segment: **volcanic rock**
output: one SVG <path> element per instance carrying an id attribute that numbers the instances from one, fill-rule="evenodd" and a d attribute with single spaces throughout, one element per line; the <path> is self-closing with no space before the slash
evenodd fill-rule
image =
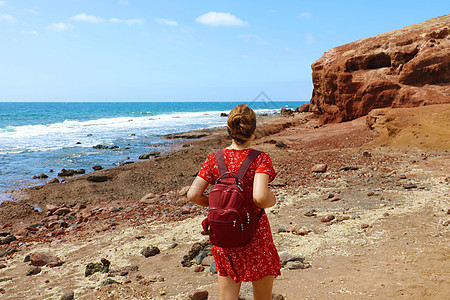
<path id="1" fill-rule="evenodd" d="M 323 56 L 311 65 L 313 70 L 312 76 L 314 87 L 311 103 L 311 110 L 320 115 L 320 124 L 346 121 L 358 118 L 367 114 L 373 109 L 387 107 L 413 107 L 431 104 L 450 103 L 450 41 L 449 37 L 450 15 L 445 15 L 420 23 L 337 47 L 325 52 Z"/>

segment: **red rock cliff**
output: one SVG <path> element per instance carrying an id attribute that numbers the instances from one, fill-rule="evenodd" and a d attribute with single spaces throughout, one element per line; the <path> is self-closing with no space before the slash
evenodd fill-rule
<path id="1" fill-rule="evenodd" d="M 450 103 L 450 15 L 434 18 L 424 22 L 334 48 L 325 52 L 323 56 L 312 64 L 312 73 L 314 88 L 311 101 L 311 110 L 319 114 L 321 123 L 348 121 L 365 115 L 374 108 L 393 107 L 412 107 L 429 104 Z"/>

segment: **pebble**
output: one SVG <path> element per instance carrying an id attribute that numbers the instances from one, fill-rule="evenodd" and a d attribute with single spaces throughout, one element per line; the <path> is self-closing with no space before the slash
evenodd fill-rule
<path id="1" fill-rule="evenodd" d="M 304 263 L 303 262 L 305 258 L 301 255 L 293 255 L 287 252 L 284 252 L 279 255 L 280 259 L 280 262 L 281 266 L 285 266 L 288 262 L 296 261 L 300 262 Z"/>
<path id="2" fill-rule="evenodd" d="M 35 266 L 33 267 L 27 271 L 26 275 L 29 276 L 35 275 L 40 273 L 41 272 L 41 268 L 37 266 Z"/>
<path id="3" fill-rule="evenodd" d="M 303 269 L 307 268 L 306 267 L 306 266 L 303 262 L 297 261 L 290 261 L 286 263 L 286 268 L 290 270 Z"/>
<path id="4" fill-rule="evenodd" d="M 318 164 L 314 165 L 311 169 L 312 172 L 319 173 L 325 173 L 327 169 L 327 164 Z"/>
<path id="5" fill-rule="evenodd" d="M 192 300 L 201 300 L 208 299 L 208 294 L 209 294 L 207 290 L 193 289 L 195 290 L 190 290 L 188 294 L 188 298 Z"/>
<path id="6" fill-rule="evenodd" d="M 61 295 L 60 300 L 73 300 L 74 298 L 74 291 L 70 290 L 66 291 Z"/>
<path id="7" fill-rule="evenodd" d="M 100 284 L 102 285 L 100 286 L 104 286 L 114 284 L 118 284 L 120 283 L 110 278 L 108 278 Z"/>
<path id="8" fill-rule="evenodd" d="M 159 248 L 154 246 L 149 246 L 151 247 L 144 247 L 141 251 L 140 253 L 144 256 L 147 257 L 154 256 L 160 253 L 160 249 Z"/>

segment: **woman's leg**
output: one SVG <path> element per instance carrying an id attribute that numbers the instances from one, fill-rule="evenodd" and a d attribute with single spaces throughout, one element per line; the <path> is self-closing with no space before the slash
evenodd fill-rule
<path id="1" fill-rule="evenodd" d="M 239 298 L 239 294 L 241 283 L 241 282 L 236 283 L 230 276 L 218 276 L 219 295 L 219 299 L 222 300 L 236 300 Z"/>
<path id="2" fill-rule="evenodd" d="M 274 276 L 270 275 L 269 275 L 257 281 L 253 281 L 252 283 L 253 287 L 253 292 L 254 300 L 271 300 L 272 298 L 272 289 L 274 280 Z"/>

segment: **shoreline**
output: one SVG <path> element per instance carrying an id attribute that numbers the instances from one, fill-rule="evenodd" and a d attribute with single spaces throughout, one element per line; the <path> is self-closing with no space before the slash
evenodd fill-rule
<path id="1" fill-rule="evenodd" d="M 278 116 L 258 123 L 258 136 L 253 146 L 268 153 L 278 174 L 271 186 L 277 197 L 277 204 L 267 211 L 277 251 L 303 256 L 311 267 L 299 270 L 282 269 L 282 275 L 275 280 L 274 293 L 283 295 L 284 299 L 345 297 L 352 299 L 371 297 L 421 299 L 424 294 L 436 299 L 450 293 L 447 283 L 450 278 L 445 272 L 450 263 L 445 250 L 450 237 L 447 222 L 450 208 L 449 179 L 446 171 L 450 165 L 450 156 L 448 152 L 426 148 L 433 131 L 423 131 L 416 144 L 425 148 L 393 148 L 382 139 L 383 127 L 370 131 L 364 118 L 344 123 L 318 126 L 318 120 L 307 114 L 299 114 L 292 117 Z M 0 248 L 15 247 L 21 251 L 0 258 L 8 266 L 0 271 L 0 278 L 12 278 L 0 283 L 8 300 L 20 295 L 33 298 L 39 295 L 57 299 L 67 289 L 72 289 L 78 299 L 142 296 L 154 299 L 185 299 L 189 290 L 201 288 L 208 291 L 212 297 L 217 295 L 217 275 L 211 275 L 208 267 L 197 273 L 195 261 L 191 267 L 182 267 L 180 262 L 195 242 L 203 242 L 207 237 L 201 235 L 201 222 L 207 211 L 188 202 L 184 193 L 209 152 L 230 143 L 225 132 L 218 130 L 207 137 L 179 143 L 170 154 L 138 163 L 96 172 L 109 180 L 102 182 L 91 182 L 85 179 L 74 179 L 67 183 L 31 190 L 33 199 L 43 199 L 44 212 L 28 214 L 31 203 L 26 201 L 13 209 L 22 209 L 23 216 L 3 229 L 17 236 L 18 241 Z M 45 204 L 68 207 L 73 218 L 63 218 L 69 227 L 52 229 L 45 225 L 27 236 L 19 235 L 35 221 L 41 221 L 47 211 Z M 50 253 L 65 261 L 64 265 L 52 268 L 44 266 L 38 275 L 26 276 L 29 265 L 23 262 L 23 256 L 36 252 Z M 100 262 L 101 257 L 110 261 L 112 270 L 117 271 L 136 266 L 127 276 L 98 273 L 85 278 L 84 269 L 89 262 Z M 142 248 L 150 245 L 158 247 L 162 253 L 147 258 L 140 254 Z M 312 172 L 310 168 L 321 163 L 328 164 L 325 173 Z M 251 299 L 251 287 L 244 283 L 241 296 Z M 100 286 L 109 277 L 119 284 Z M 409 126 L 403 130 L 409 134 Z M 3 217 L 0 225 L 6 225 Z"/>

